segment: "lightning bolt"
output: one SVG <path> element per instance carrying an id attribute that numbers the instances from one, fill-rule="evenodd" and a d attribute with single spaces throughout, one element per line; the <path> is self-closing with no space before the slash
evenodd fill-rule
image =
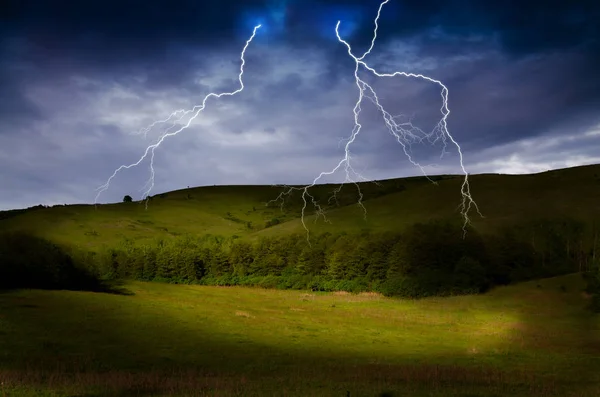
<path id="1" fill-rule="evenodd" d="M 147 138 L 147 134 L 157 125 L 163 124 L 172 120 L 170 119 L 175 119 L 172 126 L 169 129 L 173 128 L 176 124 L 178 122 L 186 115 L 192 112 L 194 109 L 189 110 L 179 109 L 170 114 L 166 119 L 162 120 L 155 121 L 151 124 L 149 126 L 145 127 L 134 133 L 134 135 L 144 135 L 144 138 Z M 180 116 L 176 118 L 180 114 Z M 167 132 L 169 131 L 164 131 Z"/>
<path id="2" fill-rule="evenodd" d="M 377 38 L 378 23 L 383 6 L 390 0 L 384 0 L 380 5 L 374 22 L 375 26 L 370 48 L 360 56 L 354 55 L 350 44 L 339 36 L 339 28 L 341 21 L 337 22 L 335 29 L 337 40 L 346 46 L 348 54 L 355 60 L 355 82 L 359 92 L 359 96 L 353 110 L 355 124 L 353 129 L 345 145 L 345 155 L 332 170 L 320 173 L 311 184 L 300 187 L 283 185 L 284 189 L 278 197 L 268 203 L 281 201 L 283 205 L 286 196 L 291 195 L 295 191 L 300 191 L 303 202 L 301 214 L 301 222 L 307 234 L 307 240 L 310 245 L 309 230 L 304 219 L 309 200 L 315 209 L 315 223 L 320 216 L 328 223 L 324 209 L 320 206 L 314 196 L 309 193 L 309 189 L 315 186 L 320 179 L 327 175 L 332 175 L 343 167 L 346 175 L 344 182 L 333 193 L 333 197 L 337 202 L 337 196 L 344 183 L 353 183 L 356 187 L 359 195 L 358 204 L 363 210 L 366 220 L 366 209 L 362 203 L 363 195 L 357 182 L 352 175 L 362 180 L 367 180 L 352 168 L 350 147 L 360 133 L 362 126 L 359 121 L 363 99 L 367 98 L 375 105 L 381 114 L 388 130 L 402 147 L 405 154 L 411 163 L 420 169 L 423 174 L 433 183 L 437 184 L 428 177 L 422 166 L 413 159 L 410 153 L 411 143 L 419 143 L 426 139 L 433 144 L 441 140 L 444 146 L 441 157 L 444 154 L 448 139 L 456 146 L 459 154 L 460 165 L 465 177 L 461 187 L 462 200 L 459 207 L 464 220 L 462 233 L 466 234 L 466 228 L 470 221 L 468 214 L 472 207 L 482 216 L 476 203 L 471 196 L 467 170 L 464 168 L 463 154 L 460 146 L 450 133 L 447 124 L 447 119 L 450 113 L 448 106 L 448 88 L 440 81 L 424 75 L 404 72 L 386 73 L 380 73 L 365 62 L 364 58 L 371 53 Z M 442 117 L 433 130 L 427 133 L 412 125 L 412 121 L 397 122 L 399 116 L 393 116 L 381 105 L 374 89 L 358 76 L 361 67 L 378 77 L 393 77 L 400 76 L 423 79 L 440 86 L 442 102 L 441 111 Z"/>
<path id="3" fill-rule="evenodd" d="M 146 189 L 142 198 L 147 198 L 154 185 L 154 178 L 155 174 L 154 165 L 154 159 L 155 151 L 162 143 L 167 138 L 176 135 L 190 126 L 191 122 L 205 109 L 207 101 L 210 97 L 219 98 L 226 96 L 234 96 L 244 89 L 243 77 L 245 61 L 245 53 L 249 45 L 252 41 L 261 25 L 261 24 L 254 26 L 252 35 L 246 42 L 241 53 L 241 61 L 240 72 L 238 76 L 240 87 L 232 92 L 210 93 L 204 97 L 202 103 L 188 110 L 181 109 L 173 112 L 166 119 L 156 121 L 136 133 L 146 136 L 155 126 L 169 122 L 173 124 L 163 132 L 156 142 L 148 146 L 143 154 L 137 162 L 126 165 L 122 165 L 114 171 L 112 175 L 108 178 L 107 182 L 96 189 L 98 191 L 93 204 L 97 204 L 99 196 L 110 187 L 110 183 L 120 171 L 138 166 L 143 161 L 150 155 L 150 166 L 151 176 L 142 190 Z M 192 114 L 183 126 L 175 128 L 182 119 L 188 114 Z M 148 202 L 146 199 L 146 209 Z"/>
<path id="4" fill-rule="evenodd" d="M 346 46 L 348 54 L 352 57 L 355 63 L 354 77 L 360 95 L 353 109 L 354 119 L 354 126 L 349 137 L 343 138 L 337 146 L 346 141 L 344 148 L 345 155 L 332 170 L 322 172 L 307 186 L 296 186 L 276 185 L 284 188 L 278 196 L 265 205 L 280 201 L 282 211 L 286 196 L 290 196 L 295 191 L 300 191 L 303 203 L 301 214 L 301 222 L 307 234 L 307 241 L 310 246 L 310 232 L 304 220 L 309 201 L 315 209 L 315 223 L 321 217 L 328 222 L 324 209 L 308 190 L 313 187 L 324 177 L 336 173 L 343 167 L 345 174 L 345 179 L 333 193 L 328 202 L 337 201 L 337 196 L 345 183 L 354 183 L 359 195 L 357 204 L 363 209 L 365 221 L 367 212 L 362 201 L 363 195 L 357 180 L 369 181 L 352 168 L 350 147 L 363 128 L 359 121 L 363 99 L 369 99 L 381 114 L 388 131 L 402 147 L 410 162 L 420 170 L 432 183 L 438 184 L 429 178 L 422 166 L 411 157 L 411 145 L 426 140 L 433 144 L 441 141 L 443 145 L 441 158 L 444 154 L 449 139 L 458 149 L 460 165 L 465 177 L 461 187 L 462 200 L 459 207 L 464 220 L 462 232 L 466 233 L 466 228 L 470 221 L 468 213 L 474 207 L 482 217 L 477 205 L 471 196 L 468 178 L 469 174 L 464 167 L 463 154 L 460 146 L 448 130 L 447 119 L 450 113 L 448 106 L 448 88 L 440 81 L 424 75 L 399 71 L 394 73 L 380 73 L 363 60 L 373 50 L 377 37 L 378 23 L 383 7 L 390 0 L 384 0 L 380 5 L 374 22 L 375 26 L 370 46 L 361 56 L 354 55 L 350 44 L 339 36 L 340 20 L 336 23 L 335 31 L 338 41 Z M 360 78 L 358 72 L 362 68 L 377 77 L 392 77 L 401 76 L 422 79 L 440 86 L 442 102 L 441 111 L 442 117 L 432 131 L 427 133 L 412 124 L 411 117 L 404 121 L 405 117 L 401 115 L 393 116 L 381 104 L 375 90 L 370 85 Z M 181 109 L 173 112 L 165 119 L 156 121 L 135 133 L 146 136 L 155 126 L 171 122 L 171 126 L 165 130 L 155 143 L 147 147 L 144 153 L 137 162 L 117 168 L 104 185 L 99 187 L 95 200 L 96 204 L 100 194 L 108 189 L 112 180 L 120 171 L 137 166 L 150 155 L 150 167 L 151 175 L 144 188 L 143 197 L 147 198 L 154 185 L 154 159 L 155 151 L 166 138 L 177 134 L 188 127 L 205 107 L 209 97 L 232 96 L 244 90 L 243 77 L 245 61 L 245 52 L 261 25 L 256 25 L 241 53 L 241 64 L 239 76 L 240 89 L 230 92 L 208 94 L 201 103 L 188 110 Z M 178 128 L 183 118 L 192 113 L 188 121 Z"/>

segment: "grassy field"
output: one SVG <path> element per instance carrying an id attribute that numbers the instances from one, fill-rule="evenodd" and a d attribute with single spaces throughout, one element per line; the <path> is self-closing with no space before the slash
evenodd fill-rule
<path id="1" fill-rule="evenodd" d="M 600 317 L 585 310 L 586 301 L 579 274 L 498 288 L 485 295 L 426 299 L 417 301 L 388 299 L 374 294 L 351 295 L 292 291 L 174 285 L 132 282 L 125 286 L 133 295 L 56 291 L 25 290 L 0 293 L 0 396 L 114 396 L 137 395 L 307 396 L 377 396 L 384 392 L 394 396 L 600 396 Z"/>
<path id="2" fill-rule="evenodd" d="M 200 235 L 210 233 L 225 236 L 236 235 L 249 238 L 262 235 L 279 235 L 303 231 L 300 219 L 301 201 L 298 193 L 286 198 L 287 202 L 282 211 L 278 202 L 267 208 L 266 203 L 276 198 L 285 188 L 272 186 L 216 186 L 187 189 L 154 196 L 146 210 L 144 202 L 124 203 L 94 206 L 90 205 L 58 206 L 30 211 L 0 221 L 0 230 L 23 230 L 59 243 L 82 246 L 92 250 L 115 244 L 126 237 L 139 241 L 150 238 L 176 236 L 183 234 Z M 586 220 L 600 218 L 600 165 L 591 165 L 529 175 L 502 175 L 490 174 L 470 176 L 472 193 L 485 218 L 481 218 L 474 210 L 470 215 L 474 226 L 481 231 L 492 231 L 499 227 L 549 217 L 569 217 L 573 219 Z M 398 230 L 418 222 L 436 218 L 461 219 L 458 209 L 462 176 L 450 176 L 434 184 L 422 177 L 399 179 L 360 184 L 368 217 L 365 221 L 361 207 L 356 205 L 356 186 L 346 184 L 339 195 L 339 207 L 333 199 L 327 211 L 328 224 L 321 218 L 315 223 L 314 208 L 308 207 L 306 222 L 312 232 L 352 232 L 367 229 L 374 231 Z M 337 185 L 319 185 L 309 191 L 325 206 Z M 280 224 L 267 228 L 264 223 L 277 217 Z"/>

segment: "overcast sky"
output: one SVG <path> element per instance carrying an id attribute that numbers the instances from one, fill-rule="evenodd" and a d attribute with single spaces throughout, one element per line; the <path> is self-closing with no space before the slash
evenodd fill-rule
<path id="1" fill-rule="evenodd" d="M 155 185 L 151 194 L 192 186 L 228 184 L 308 184 L 321 172 L 332 170 L 344 155 L 344 145 L 354 126 L 353 108 L 360 94 L 354 76 L 355 63 L 335 34 L 336 21 L 341 20 L 340 33 L 358 56 L 369 48 L 380 2 L 368 0 L 171 0 L 167 1 L 107 0 L 68 1 L 6 0 L 0 4 L 0 210 L 43 204 L 94 202 L 97 188 L 121 165 L 135 163 L 171 124 L 158 125 L 145 135 L 137 133 L 156 120 L 165 119 L 175 110 L 193 108 L 209 93 L 232 92 L 239 88 L 240 55 L 256 24 L 263 24 L 245 52 L 244 90 L 234 96 L 207 99 L 206 107 L 187 129 L 165 139 L 155 152 Z M 600 5 L 598 1 L 485 0 L 391 0 L 382 8 L 377 42 L 365 62 L 382 73 L 405 72 L 420 73 L 443 82 L 449 89 L 448 131 L 461 146 L 468 172 L 527 173 L 600 162 Z M 363 128 L 351 147 L 353 168 L 369 180 L 421 174 L 421 170 L 410 163 L 371 101 L 364 99 L 360 121 Z M 442 118 L 440 86 L 424 80 L 404 77 L 374 78 L 362 68 L 359 75 L 372 86 L 388 113 L 429 132 Z M 150 175 L 149 157 L 137 167 L 120 172 L 98 201 L 120 201 L 126 193 L 139 200 Z M 431 173 L 461 173 L 456 147 L 448 146 L 443 157 L 440 143 L 413 145 L 413 156 Z M 344 171 L 322 182 L 344 180 Z"/>

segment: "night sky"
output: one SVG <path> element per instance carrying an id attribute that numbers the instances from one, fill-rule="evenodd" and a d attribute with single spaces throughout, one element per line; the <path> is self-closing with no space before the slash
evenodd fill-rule
<path id="1" fill-rule="evenodd" d="M 176 110 L 194 107 L 210 92 L 234 91 L 239 87 L 240 53 L 256 24 L 263 24 L 245 54 L 244 90 L 235 96 L 207 100 L 207 108 L 182 132 L 165 140 L 155 154 L 156 184 L 151 194 L 193 186 L 231 184 L 308 184 L 322 171 L 331 170 L 345 154 L 342 138 L 350 136 L 354 123 L 353 109 L 359 94 L 354 78 L 354 62 L 335 35 L 335 24 L 341 19 L 340 33 L 358 55 L 370 46 L 379 0 L 274 0 L 180 0 L 158 1 L 126 0 L 78 1 L 4 0 L 0 4 L 0 209 L 20 208 L 40 204 L 93 203 L 96 189 L 121 165 L 136 162 L 149 144 L 156 142 L 165 128 L 151 130 L 145 137 L 136 132 Z M 462 148 L 465 166 L 470 173 L 527 173 L 600 162 L 600 1 L 485 0 L 391 0 L 383 7 L 376 44 L 365 61 L 383 73 L 400 71 L 424 74 L 441 81 L 449 88 L 449 131 Z M 381 116 L 369 101 L 363 102 L 362 130 L 352 148 L 352 166 L 367 179 L 381 179 L 421 174 L 386 129 Z M 430 131 L 441 118 L 440 87 L 426 81 L 402 77 L 374 79 L 364 74 L 389 112 Z M 448 146 L 444 157 L 439 143 L 415 145 L 413 154 L 429 174 L 461 173 L 456 147 Z M 150 175 L 149 160 L 137 167 L 121 172 L 99 202 L 119 202 L 126 193 L 138 200 Z M 342 181 L 346 175 L 342 172 L 322 182 Z"/>

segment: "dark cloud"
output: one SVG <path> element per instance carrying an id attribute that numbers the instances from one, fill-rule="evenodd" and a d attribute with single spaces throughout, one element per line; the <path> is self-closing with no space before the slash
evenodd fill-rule
<path id="1" fill-rule="evenodd" d="M 454 88 L 453 102 L 455 110 L 451 124 L 463 126 L 467 138 L 479 136 L 490 145 L 504 143 L 526 136 L 534 136 L 545 133 L 552 128 L 562 127 L 567 131 L 575 125 L 588 125 L 598 119 L 597 110 L 600 106 L 600 77 L 595 74 L 587 56 L 573 52 L 549 54 L 513 62 L 499 56 L 473 63 L 456 72 L 456 77 L 445 80 L 449 87 Z"/>
<path id="2" fill-rule="evenodd" d="M 23 120 L 40 120 L 43 116 L 41 110 L 28 98 L 24 96 L 17 85 L 5 78 L 0 78 L 0 114 L 2 118 L 0 122 L 0 134 L 7 133 L 16 128 L 21 124 Z"/>
<path id="3" fill-rule="evenodd" d="M 261 0 L 196 1 L 192 0 L 153 1 L 125 0 L 91 0 L 87 2 L 27 0 L 5 0 L 2 21 L 4 35 L 25 37 L 51 53 L 71 46 L 86 51 L 86 56 L 97 62 L 108 57 L 118 60 L 143 58 L 147 55 L 160 53 L 170 42 L 181 45 L 230 43 L 234 38 L 245 37 L 255 23 L 262 23 L 273 36 L 286 35 L 288 39 L 333 39 L 333 27 L 337 20 L 342 20 L 341 31 L 362 45 L 369 42 L 373 25 L 372 21 L 379 5 L 379 1 L 293 0 L 270 1 Z M 426 0 L 415 2 L 400 2 L 391 0 L 385 7 L 380 21 L 382 40 L 392 37 L 411 36 L 434 28 L 451 37 L 481 36 L 499 40 L 507 51 L 522 53 L 568 48 L 598 41 L 599 32 L 600 4 L 595 0 L 567 1 L 517 0 L 463 1 Z M 344 24 L 355 28 L 343 28 Z"/>
<path id="4" fill-rule="evenodd" d="M 193 71 L 202 68 L 202 57 L 191 57 L 194 51 L 200 54 L 247 39 L 252 27 L 259 22 L 264 25 L 254 45 L 269 45 L 284 42 L 296 48 L 330 46 L 331 56 L 338 60 L 346 58 L 345 48 L 335 41 L 334 27 L 337 20 L 342 20 L 341 33 L 358 49 L 364 50 L 370 43 L 378 1 L 294 0 L 233 0 L 211 1 L 177 0 L 171 1 L 107 0 L 73 1 L 5 0 L 0 28 L 0 56 L 31 64 L 44 66 L 44 73 L 83 73 L 104 74 L 106 79 L 131 80 L 131 75 L 143 73 L 149 88 L 180 84 L 191 79 Z M 496 0 L 483 2 L 474 0 L 464 1 L 425 0 L 417 2 L 391 1 L 385 5 L 380 24 L 379 46 L 395 39 L 415 37 L 428 32 L 430 44 L 439 48 L 465 47 L 465 39 L 479 38 L 479 42 L 499 43 L 505 53 L 523 55 L 535 52 L 590 46 L 598 48 L 600 9 L 598 1 L 550 1 L 530 0 L 523 2 Z M 6 48 L 16 38 L 23 42 L 17 55 Z"/>
<path id="5" fill-rule="evenodd" d="M 431 29 L 437 29 L 439 41 L 456 38 L 481 37 L 496 40 L 502 45 L 504 51 L 521 55 L 536 52 L 570 48 L 585 45 L 597 45 L 600 33 L 597 21 L 600 16 L 600 3 L 593 0 L 563 1 L 557 0 L 546 1 L 538 0 L 519 1 L 515 0 L 492 0 L 483 2 L 475 0 L 459 1 L 425 0 L 416 2 L 403 2 L 398 7 L 394 18 L 389 14 L 390 21 L 382 23 L 382 35 L 409 35 Z"/>

